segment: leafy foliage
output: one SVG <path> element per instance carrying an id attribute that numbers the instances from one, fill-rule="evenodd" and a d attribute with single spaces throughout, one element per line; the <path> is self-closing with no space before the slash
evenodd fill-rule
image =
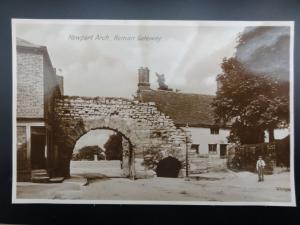
<path id="1" fill-rule="evenodd" d="M 100 160 L 104 160 L 105 158 L 105 154 L 103 149 L 102 149 L 97 145 L 93 146 L 86 146 L 80 149 L 77 154 L 73 154 L 73 156 L 72 160 L 90 160 L 90 161 L 94 160 L 94 155 L 97 155 L 97 159 Z"/>
<path id="2" fill-rule="evenodd" d="M 122 160 L 122 153 L 123 149 L 122 144 L 122 135 L 118 133 L 116 134 L 111 134 L 108 140 L 105 144 L 104 146 L 106 150 L 106 159 L 109 160 Z"/>
<path id="3" fill-rule="evenodd" d="M 280 86 L 279 82 L 270 77 L 259 74 L 254 74 L 245 69 L 241 63 L 234 58 L 225 59 L 224 58 L 222 65 L 222 74 L 218 75 L 217 80 L 219 85 L 219 89 L 215 98 L 213 104 L 217 118 L 217 122 L 222 123 L 232 123 L 230 135 L 228 138 L 230 142 L 238 142 L 242 144 L 249 144 L 264 142 L 264 131 L 267 130 L 271 131 L 279 126 L 286 126 L 289 121 L 289 102 L 287 97 L 279 94 Z"/>

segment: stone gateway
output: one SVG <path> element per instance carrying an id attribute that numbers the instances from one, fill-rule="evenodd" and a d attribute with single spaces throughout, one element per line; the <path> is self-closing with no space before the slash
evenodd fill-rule
<path id="1" fill-rule="evenodd" d="M 68 96 L 64 96 L 56 99 L 54 112 L 55 116 L 55 146 L 58 156 L 54 159 L 56 167 L 54 173 L 57 176 L 69 177 L 70 173 L 69 166 L 73 150 L 77 140 L 83 135 L 91 130 L 98 129 L 110 129 L 122 134 L 123 140 L 128 142 L 129 157 L 123 163 L 127 164 L 130 169 L 126 174 L 131 178 L 138 177 L 144 177 L 149 174 L 149 170 L 154 171 L 161 159 L 172 156 L 182 162 L 185 160 L 185 156 L 186 148 L 190 146 L 186 144 L 186 133 L 181 129 L 177 129 L 172 120 L 164 114 L 158 111 L 154 103 L 150 102 L 146 103 L 120 98 L 110 98 L 100 97 L 92 98 Z"/>

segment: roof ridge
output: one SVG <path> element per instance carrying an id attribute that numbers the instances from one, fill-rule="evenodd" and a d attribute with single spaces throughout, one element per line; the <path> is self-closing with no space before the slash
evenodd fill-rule
<path id="1" fill-rule="evenodd" d="M 149 90 L 141 90 L 141 92 L 152 92 L 150 91 L 155 92 L 165 93 L 180 94 L 188 95 L 203 96 L 212 97 L 216 97 L 216 95 L 212 95 L 199 93 L 183 92 L 179 91 L 181 92 L 172 91 L 162 90 L 157 90 L 151 89 Z"/>
<path id="2" fill-rule="evenodd" d="M 36 44 L 33 43 L 19 37 L 16 37 L 16 45 L 19 46 L 27 47 L 38 48 L 44 47 L 44 46 Z"/>

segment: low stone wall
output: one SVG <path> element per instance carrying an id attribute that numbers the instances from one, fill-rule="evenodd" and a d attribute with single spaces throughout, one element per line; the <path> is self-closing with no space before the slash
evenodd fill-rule
<path id="1" fill-rule="evenodd" d="M 215 171 L 226 170 L 227 168 L 227 158 L 221 158 L 218 156 L 212 156 L 207 154 L 205 155 L 201 155 L 197 154 L 195 150 L 191 149 L 188 154 L 189 166 L 189 172 L 191 175 L 205 173 Z"/>

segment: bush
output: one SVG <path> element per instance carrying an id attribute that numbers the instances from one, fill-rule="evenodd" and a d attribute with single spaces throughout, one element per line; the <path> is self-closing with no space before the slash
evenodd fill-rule
<path id="1" fill-rule="evenodd" d="M 107 142 L 106 142 L 104 146 L 106 150 L 106 159 L 109 160 L 122 160 L 122 154 L 123 150 L 122 143 L 122 135 L 120 134 L 112 134 L 109 138 Z"/>

